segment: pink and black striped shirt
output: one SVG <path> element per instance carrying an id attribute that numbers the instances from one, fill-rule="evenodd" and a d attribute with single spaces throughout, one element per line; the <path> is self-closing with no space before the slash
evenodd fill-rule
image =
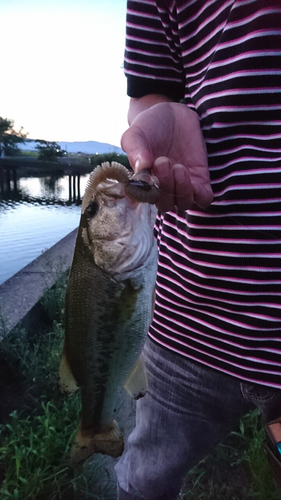
<path id="1" fill-rule="evenodd" d="M 178 214 L 171 212 L 158 215 L 155 228 L 159 251 L 159 266 L 157 279 L 155 312 L 149 333 L 153 340 L 170 349 L 194 360 L 244 380 L 281 388 L 281 4 L 280 0 L 142 0 L 128 0 L 125 64 L 129 95 L 134 98 L 153 93 L 164 94 L 176 100 L 185 99 L 185 104 L 198 113 L 207 147 L 214 201 L 207 210 L 199 208 Z"/>

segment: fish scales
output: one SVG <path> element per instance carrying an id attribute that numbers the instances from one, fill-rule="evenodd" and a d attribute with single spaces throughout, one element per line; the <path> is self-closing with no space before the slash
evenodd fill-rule
<path id="1" fill-rule="evenodd" d="M 60 371 L 60 384 L 63 390 L 71 393 L 77 386 L 81 386 L 81 400 L 82 406 L 80 426 L 71 451 L 72 463 L 80 462 L 95 452 L 105 453 L 115 457 L 123 452 L 123 437 L 113 417 L 117 394 L 121 389 L 138 358 L 151 320 L 152 299 L 155 282 L 157 262 L 157 252 L 152 230 L 155 213 L 154 207 L 129 200 L 126 194 L 126 178 L 121 182 L 117 179 L 112 183 L 114 174 L 108 166 L 102 166 L 102 181 L 93 186 L 91 178 L 83 201 L 81 218 L 66 295 L 66 327 L 64 348 Z M 116 232 L 115 224 L 120 223 Z M 108 223 L 115 227 L 107 228 Z M 107 170 L 107 178 L 103 173 Z"/>
<path id="2" fill-rule="evenodd" d="M 143 339 L 143 331 L 149 323 L 150 313 L 142 302 L 150 292 L 150 283 L 145 282 L 147 276 L 141 276 L 143 269 L 139 275 L 140 289 L 135 289 L 137 282 L 135 275 L 133 283 L 129 278 L 120 282 L 100 269 L 92 260 L 90 252 L 87 259 L 79 259 L 78 249 L 76 249 L 76 256 L 73 265 L 67 291 L 66 308 L 66 326 L 68 334 L 64 343 L 68 354 L 68 360 L 75 378 L 82 390 L 82 420 L 84 428 L 93 427 L 93 422 L 99 422 L 99 418 L 102 408 L 102 401 L 106 396 L 105 387 L 109 380 L 110 375 L 114 374 L 116 383 L 118 386 L 118 375 L 122 375 L 122 382 L 129 374 L 132 361 L 139 352 L 139 334 Z M 131 355 L 128 368 L 124 369 L 126 350 Z M 124 336 L 124 330 L 133 329 L 136 337 Z M 90 388 L 91 398 L 86 397 L 83 405 L 84 391 Z M 89 411 L 89 402 L 93 405 L 93 410 Z M 80 342 L 79 348 L 77 348 L 77 336 Z M 81 302 L 78 297 L 84 297 Z M 93 280 L 95 285 L 93 294 Z M 120 356 L 124 351 L 124 357 Z M 155 263 L 151 263 L 150 268 Z"/>

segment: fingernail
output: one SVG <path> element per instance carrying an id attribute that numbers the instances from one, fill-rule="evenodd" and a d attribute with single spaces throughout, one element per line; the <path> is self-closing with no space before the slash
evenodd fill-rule
<path id="1" fill-rule="evenodd" d="M 159 172 L 161 175 L 161 177 L 165 177 L 169 175 L 170 170 L 169 165 L 169 160 L 165 158 L 158 158 L 155 162 L 154 164 L 157 168 L 157 173 Z"/>
<path id="2" fill-rule="evenodd" d="M 184 182 L 185 182 L 185 174 L 184 167 L 181 165 L 174 165 L 173 168 L 177 183 L 180 184 Z"/>

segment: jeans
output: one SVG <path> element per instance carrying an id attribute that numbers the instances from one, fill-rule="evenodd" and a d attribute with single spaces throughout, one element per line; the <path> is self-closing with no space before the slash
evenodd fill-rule
<path id="1" fill-rule="evenodd" d="M 195 465 L 222 439 L 237 425 L 241 417 L 251 409 L 258 407 L 265 422 L 269 423 L 277 420 L 281 413 L 281 391 L 264 386 L 245 382 L 180 356 L 167 350 L 148 339 L 144 348 L 143 355 L 147 370 L 149 388 L 147 394 L 137 402 L 136 426 L 129 437 L 124 453 L 115 468 L 118 480 L 118 500 L 175 500 L 180 490 L 186 473 Z"/>

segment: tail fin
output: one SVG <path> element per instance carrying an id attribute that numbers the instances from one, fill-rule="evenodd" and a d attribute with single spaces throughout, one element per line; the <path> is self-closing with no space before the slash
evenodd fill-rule
<path id="1" fill-rule="evenodd" d="M 80 425 L 72 446 L 70 454 L 70 462 L 72 466 L 78 465 L 79 463 L 83 462 L 88 458 L 95 453 L 102 453 L 116 458 L 122 454 L 124 447 L 123 435 L 116 421 L 114 419 L 108 431 L 103 433 L 91 435 L 81 431 L 81 425 Z"/>

